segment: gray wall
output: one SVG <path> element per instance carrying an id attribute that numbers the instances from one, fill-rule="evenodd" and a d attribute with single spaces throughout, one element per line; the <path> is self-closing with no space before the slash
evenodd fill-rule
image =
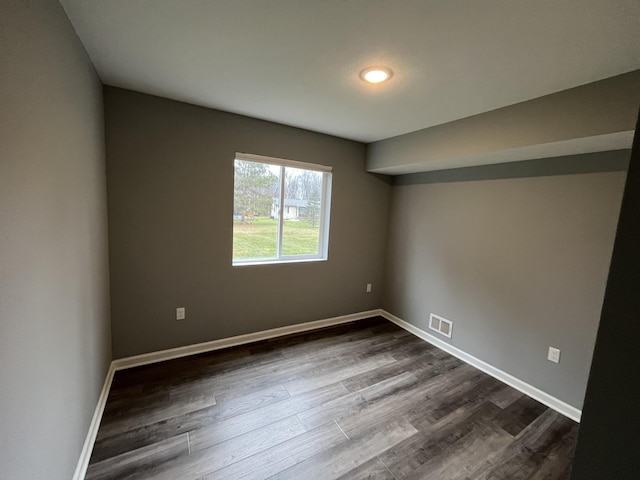
<path id="1" fill-rule="evenodd" d="M 365 148 L 363 144 L 285 126 L 115 88 L 106 87 L 105 95 L 113 346 L 115 358 L 378 308 L 381 300 L 388 203 L 390 186 L 364 170 Z M 334 169 L 329 251 L 328 262 L 232 267 L 233 160 L 236 151 L 332 165 Z M 186 306 L 187 320 L 175 321 L 175 307 Z M 365 285 L 373 282 L 373 293 L 365 293 Z"/>
<path id="2" fill-rule="evenodd" d="M 640 69 L 631 72 L 481 114 L 372 143 L 368 145 L 367 170 L 386 174 L 389 169 L 408 168 L 413 164 L 420 164 L 422 170 L 459 167 L 472 161 L 482 164 L 509 161 L 504 151 L 519 149 L 540 153 L 537 158 L 551 156 L 545 153 L 554 149 L 554 142 L 578 142 L 569 148 L 565 143 L 558 155 L 587 152 L 581 142 L 592 142 L 588 138 L 633 131 L 637 113 L 636 108 L 640 101 Z M 616 148 L 629 148 L 631 134 L 628 145 L 609 145 L 610 140 L 600 145 L 599 151 Z M 580 150 L 575 152 L 567 152 L 566 148 Z M 404 172 L 419 171 L 409 169 Z"/>
<path id="3" fill-rule="evenodd" d="M 625 177 L 624 171 L 456 182 L 393 186 L 390 218 L 387 270 L 383 308 L 426 331 L 429 313 L 433 312 L 454 322 L 453 339 L 441 338 L 470 354 L 576 407 L 581 409 L 597 329 Z M 549 345 L 562 350 L 561 362 L 557 365 L 545 360 Z"/>
<path id="4" fill-rule="evenodd" d="M 5 479 L 36 479 L 69 480 L 74 472 L 111 357 L 110 346 L 106 196 L 101 85 L 81 44 L 57 1 L 1 0 L 0 5 L 0 57 L 3 63 L 0 80 L 0 478 Z"/>

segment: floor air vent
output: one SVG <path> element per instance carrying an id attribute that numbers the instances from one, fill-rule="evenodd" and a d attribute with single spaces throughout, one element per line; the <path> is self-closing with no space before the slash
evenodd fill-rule
<path id="1" fill-rule="evenodd" d="M 429 324 L 429 328 L 449 338 L 453 337 L 452 336 L 452 332 L 453 322 L 452 322 L 432 313 L 430 316 Z"/>

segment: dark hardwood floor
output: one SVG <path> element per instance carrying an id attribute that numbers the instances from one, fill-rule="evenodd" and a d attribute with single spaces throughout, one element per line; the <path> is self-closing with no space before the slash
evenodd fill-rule
<path id="1" fill-rule="evenodd" d="M 380 317 L 354 323 L 116 372 L 85 479 L 166 479 L 170 480 L 275 479 L 335 479 L 542 480 L 568 479 L 578 424 L 487 375 L 415 337 Z"/>

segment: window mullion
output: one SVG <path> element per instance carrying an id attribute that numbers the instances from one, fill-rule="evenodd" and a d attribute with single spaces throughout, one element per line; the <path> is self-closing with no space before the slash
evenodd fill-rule
<path id="1" fill-rule="evenodd" d="M 326 252 L 326 248 L 325 243 L 326 241 L 324 231 L 325 231 L 326 217 L 325 217 L 327 209 L 326 210 L 327 187 L 327 175 L 323 173 L 322 177 L 321 192 L 321 197 L 319 217 L 319 228 L 318 255 L 323 255 L 323 252 Z"/>
<path id="2" fill-rule="evenodd" d="M 328 253 L 329 222 L 332 175 L 330 167 L 313 168 L 312 164 L 295 163 L 291 161 L 239 154 L 234 162 L 234 190 L 233 265 L 245 265 L 268 263 L 326 260 Z M 274 259 L 273 252 L 273 224 L 261 218 L 254 218 L 255 222 L 248 223 L 242 222 L 245 212 L 251 212 L 257 217 L 272 215 L 276 217 L 276 250 Z M 284 217 L 291 218 L 288 233 L 288 253 L 284 255 Z M 311 241 L 315 242 L 314 235 L 317 235 L 317 250 L 312 249 Z M 291 205 L 286 204 L 289 189 L 292 194 Z M 280 190 L 276 197 L 272 197 L 273 189 L 279 186 Z M 260 159 L 274 162 L 259 162 Z M 271 237 L 266 244 L 267 237 Z"/>
<path id="3" fill-rule="evenodd" d="M 280 259 L 282 255 L 283 224 L 284 222 L 284 209 L 285 187 L 285 167 L 281 165 L 280 170 L 280 195 L 279 208 L 278 219 L 277 242 L 277 258 Z"/>

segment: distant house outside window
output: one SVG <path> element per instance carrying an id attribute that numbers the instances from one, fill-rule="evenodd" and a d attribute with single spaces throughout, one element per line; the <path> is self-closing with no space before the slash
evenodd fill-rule
<path id="1" fill-rule="evenodd" d="M 233 265 L 241 265 L 327 260 L 332 175 L 331 167 L 283 159 L 243 153 L 237 153 L 234 162 L 233 258 Z"/>

